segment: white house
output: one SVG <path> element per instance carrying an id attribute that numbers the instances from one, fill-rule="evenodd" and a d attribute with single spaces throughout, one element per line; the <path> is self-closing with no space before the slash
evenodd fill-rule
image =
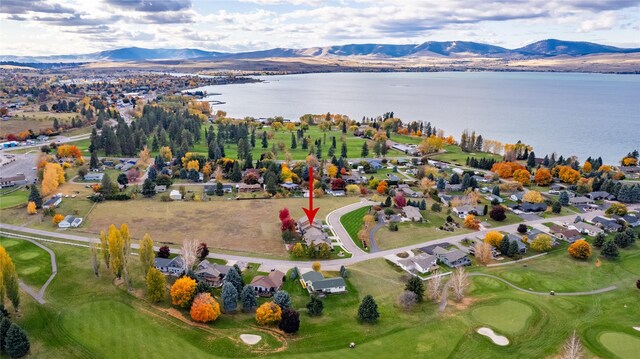
<path id="1" fill-rule="evenodd" d="M 75 217 L 70 215 L 67 215 L 58 225 L 59 228 L 68 228 L 72 227 L 75 228 L 79 226 L 82 223 L 83 219 L 79 217 Z"/>
<path id="2" fill-rule="evenodd" d="M 411 257 L 404 259 L 400 259 L 397 264 L 403 269 L 410 272 L 414 270 L 422 274 L 430 272 L 433 270 L 438 268 L 437 264 L 437 259 L 435 256 L 424 253 L 417 256 Z"/>
<path id="3" fill-rule="evenodd" d="M 590 236 L 596 236 L 597 234 L 604 233 L 604 230 L 594 225 L 582 222 L 577 222 L 579 223 L 574 223 L 569 225 L 568 228 L 576 230 L 583 234 L 586 234 Z"/>
<path id="4" fill-rule="evenodd" d="M 180 192 L 177 190 L 172 190 L 169 195 L 170 199 L 175 200 L 182 200 L 182 196 Z"/>

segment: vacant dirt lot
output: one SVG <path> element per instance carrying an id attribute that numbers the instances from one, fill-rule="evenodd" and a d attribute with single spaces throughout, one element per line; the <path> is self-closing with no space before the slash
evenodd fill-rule
<path id="1" fill-rule="evenodd" d="M 242 252 L 261 253 L 271 256 L 287 256 L 280 235 L 278 211 L 285 207 L 289 208 L 293 218 L 298 220 L 303 214 L 302 207 L 308 205 L 308 199 L 289 199 L 195 202 L 161 202 L 157 200 L 140 199 L 126 202 L 106 202 L 96 206 L 83 226 L 82 231 L 97 234 L 102 230 L 106 230 L 110 224 L 128 223 L 133 238 L 141 238 L 147 231 L 156 242 L 179 244 L 186 238 L 193 238 L 206 243 L 213 249 L 222 249 Z M 317 218 L 324 220 L 327 214 L 334 209 L 356 202 L 360 199 L 352 198 L 324 198 L 315 200 L 314 205 L 321 208 Z"/>

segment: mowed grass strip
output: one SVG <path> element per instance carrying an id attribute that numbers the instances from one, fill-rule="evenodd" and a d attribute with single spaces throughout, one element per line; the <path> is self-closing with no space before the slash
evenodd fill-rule
<path id="1" fill-rule="evenodd" d="M 14 191 L 7 194 L 0 195 L 0 209 L 11 208 L 20 205 L 26 205 L 29 197 L 29 191 L 23 188 Z"/>
<path id="2" fill-rule="evenodd" d="M 340 219 L 341 224 L 342 224 L 351 238 L 358 246 L 362 248 L 362 244 L 358 237 L 358 233 L 363 225 L 363 217 L 369 213 L 371 206 L 366 206 L 368 207 L 363 207 L 350 212 L 342 216 Z"/>
<path id="3" fill-rule="evenodd" d="M 25 284 L 39 288 L 45 283 L 52 273 L 50 257 L 49 253 L 43 249 L 30 242 L 12 238 L 0 237 L 0 245 L 4 247 L 11 257 L 19 277 Z"/>

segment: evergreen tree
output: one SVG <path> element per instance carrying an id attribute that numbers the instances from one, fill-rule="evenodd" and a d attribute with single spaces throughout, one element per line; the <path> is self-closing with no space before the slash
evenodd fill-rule
<path id="1" fill-rule="evenodd" d="M 346 142 L 342 142 L 341 151 L 341 157 L 343 158 L 347 158 L 347 146 Z"/>
<path id="2" fill-rule="evenodd" d="M 40 193 L 36 185 L 34 184 L 32 185 L 31 185 L 29 197 L 28 201 L 30 202 L 34 202 L 36 206 L 36 208 L 41 208 L 43 203 L 43 201 Z"/>
<path id="3" fill-rule="evenodd" d="M 278 305 L 284 310 L 291 307 L 292 304 L 290 296 L 288 292 L 284 290 L 280 290 L 278 291 L 277 291 L 273 298 L 274 303 Z"/>
<path id="4" fill-rule="evenodd" d="M 91 151 L 90 163 L 89 165 L 90 169 L 96 169 L 100 167 L 99 160 L 97 154 L 97 150 L 92 152 Z"/>
<path id="5" fill-rule="evenodd" d="M 496 196 L 500 196 L 500 190 L 499 186 L 494 186 L 492 190 L 492 194 Z"/>
<path id="6" fill-rule="evenodd" d="M 561 212 L 562 208 L 562 206 L 560 202 L 558 201 L 554 201 L 552 205 L 552 212 L 558 214 Z"/>
<path id="7" fill-rule="evenodd" d="M 152 181 L 154 181 L 157 179 L 158 173 L 155 167 L 154 166 L 150 166 L 149 168 L 147 177 Z"/>
<path id="8" fill-rule="evenodd" d="M 345 134 L 347 133 L 347 127 L 346 120 L 343 120 L 342 125 L 342 133 Z"/>
<path id="9" fill-rule="evenodd" d="M 308 149 L 308 141 L 306 137 L 305 136 L 302 140 L 302 142 L 301 149 L 305 150 Z"/>
<path id="10" fill-rule="evenodd" d="M 241 293 L 241 299 L 243 311 L 250 312 L 254 311 L 257 307 L 257 301 L 253 286 L 247 284 L 243 289 Z"/>
<path id="11" fill-rule="evenodd" d="M 602 233 L 598 233 L 595 238 L 593 242 L 593 244 L 596 248 L 600 248 L 604 245 L 606 236 Z"/>
<path id="12" fill-rule="evenodd" d="M 505 235 L 501 241 L 500 243 L 499 250 L 503 255 L 508 255 L 509 251 L 509 247 L 510 245 L 508 237 Z"/>
<path id="13" fill-rule="evenodd" d="M 292 131 L 291 136 L 291 143 L 290 147 L 291 149 L 295 149 L 297 148 L 297 144 L 296 137 L 293 133 Z"/>
<path id="14" fill-rule="evenodd" d="M 266 131 L 263 131 L 262 134 L 262 148 L 265 149 L 269 147 L 268 142 L 267 135 Z"/>
<path id="15" fill-rule="evenodd" d="M 519 250 L 518 245 L 516 241 L 511 241 L 509 245 L 508 252 L 507 256 L 512 257 L 517 254 L 518 254 Z"/>
<path id="16" fill-rule="evenodd" d="M 144 182 L 143 184 L 142 191 L 143 196 L 147 197 L 151 197 L 155 195 L 155 184 L 151 179 L 147 178 Z"/>
<path id="17" fill-rule="evenodd" d="M 310 316 L 317 316 L 321 315 L 324 307 L 323 301 L 316 295 L 318 294 L 313 293 L 310 298 L 309 304 L 308 302 L 306 306 L 306 307 Z"/>
<path id="18" fill-rule="evenodd" d="M 569 197 L 567 192 L 566 191 L 562 191 L 559 197 L 559 201 L 562 206 L 568 206 L 569 204 Z"/>
<path id="19" fill-rule="evenodd" d="M 322 148 L 321 144 L 318 144 L 316 150 L 316 157 L 317 159 L 321 159 L 322 157 Z"/>
<path id="20" fill-rule="evenodd" d="M 378 307 L 374 299 L 371 295 L 366 295 L 362 300 L 358 310 L 358 319 L 363 322 L 372 323 L 376 322 L 379 317 Z"/>
<path id="21" fill-rule="evenodd" d="M 368 157 L 369 153 L 369 149 L 367 143 L 368 142 L 363 142 L 361 153 L 361 157 L 364 158 Z"/>
<path id="22" fill-rule="evenodd" d="M 601 252 L 602 255 L 608 258 L 613 259 L 617 258 L 619 256 L 619 252 L 617 247 L 613 240 L 608 240 L 602 245 Z"/>
<path id="23" fill-rule="evenodd" d="M 529 153 L 527 160 L 527 167 L 531 168 L 535 168 L 536 166 L 535 154 L 533 151 Z"/>
<path id="24" fill-rule="evenodd" d="M 236 290 L 237 294 L 237 296 L 240 296 L 242 292 L 244 285 L 241 275 L 236 267 L 231 267 L 228 272 L 223 281 L 226 283 L 231 283 Z"/>
<path id="25" fill-rule="evenodd" d="M 10 358 L 20 358 L 25 356 L 29 351 L 30 347 L 30 343 L 28 338 L 25 332 L 17 325 L 13 323 L 8 330 L 4 339 L 4 345 L 5 351 Z"/>
<path id="26" fill-rule="evenodd" d="M 238 161 L 235 161 L 234 163 L 230 177 L 230 180 L 233 182 L 239 182 L 242 180 L 242 176 L 240 168 Z"/>
<path id="27" fill-rule="evenodd" d="M 288 334 L 292 334 L 298 331 L 300 326 L 300 320 L 298 312 L 291 308 L 287 308 L 283 310 L 281 316 L 281 320 L 279 324 L 279 329 L 283 331 Z"/>
<path id="28" fill-rule="evenodd" d="M 231 282 L 225 281 L 222 287 L 222 294 L 221 294 L 223 305 L 223 311 L 228 313 L 231 312 L 235 312 L 237 307 L 237 303 L 238 293 L 234 286 Z"/>
<path id="29" fill-rule="evenodd" d="M 103 195 L 107 196 L 113 194 L 115 185 L 113 183 L 110 177 L 107 173 L 105 173 L 102 178 L 100 186 L 100 191 Z"/>
<path id="30" fill-rule="evenodd" d="M 467 173 L 465 173 L 462 180 L 461 185 L 462 183 L 462 187 L 461 187 L 463 191 L 470 187 L 471 183 L 471 178 L 469 174 Z"/>
<path id="31" fill-rule="evenodd" d="M 4 315 L 0 315 L 0 353 L 3 353 L 5 349 L 4 342 L 5 337 L 6 339 L 6 335 L 12 324 L 8 317 L 3 314 Z"/>
<path id="32" fill-rule="evenodd" d="M 415 293 L 417 297 L 418 302 L 421 302 L 423 299 L 425 290 L 424 285 L 422 281 L 423 280 L 416 276 L 411 276 L 411 277 L 408 281 L 405 287 L 405 290 L 408 291 Z"/>

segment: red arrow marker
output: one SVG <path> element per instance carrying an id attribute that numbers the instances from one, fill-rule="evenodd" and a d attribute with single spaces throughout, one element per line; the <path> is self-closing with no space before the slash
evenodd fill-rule
<path id="1" fill-rule="evenodd" d="M 309 166 L 309 208 L 302 208 L 305 213 L 307 216 L 310 225 L 312 225 L 316 214 L 318 212 L 319 208 L 313 208 L 313 167 Z"/>

